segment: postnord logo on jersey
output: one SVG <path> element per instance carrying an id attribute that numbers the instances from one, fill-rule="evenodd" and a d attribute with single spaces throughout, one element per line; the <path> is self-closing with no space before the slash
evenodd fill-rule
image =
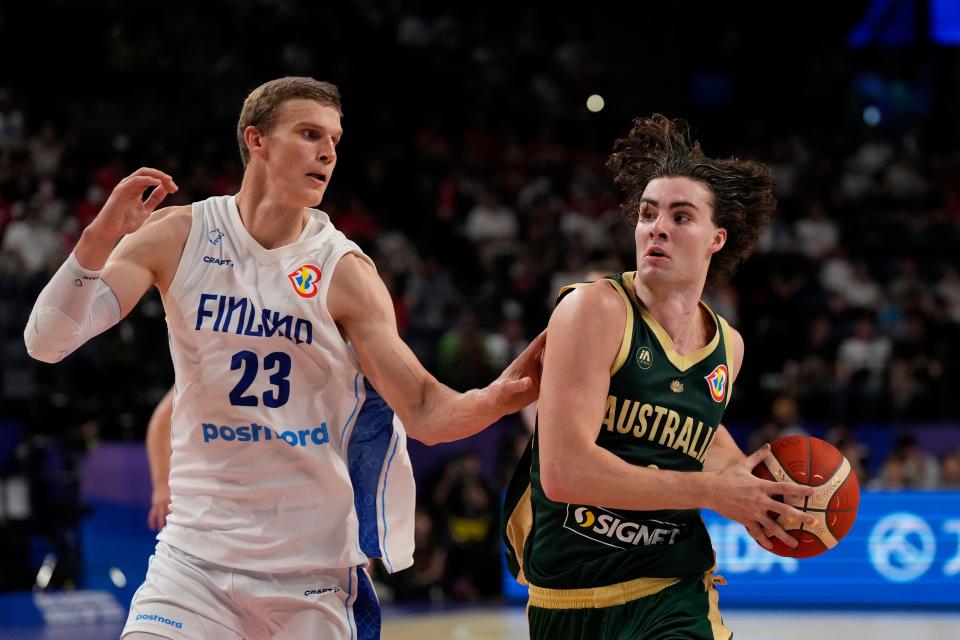
<path id="1" fill-rule="evenodd" d="M 303 264 L 287 276 L 293 286 L 294 290 L 300 297 L 309 298 L 316 296 L 319 290 L 319 285 L 321 274 L 319 267 L 311 264 Z"/>

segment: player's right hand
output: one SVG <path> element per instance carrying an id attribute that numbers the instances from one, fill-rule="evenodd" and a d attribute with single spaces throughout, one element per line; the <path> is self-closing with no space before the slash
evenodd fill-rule
<path id="1" fill-rule="evenodd" d="M 751 471 L 759 464 L 773 455 L 768 443 L 751 455 L 715 473 L 710 508 L 725 517 L 742 523 L 750 534 L 760 545 L 769 550 L 773 547 L 770 538 L 774 536 L 793 549 L 799 543 L 770 516 L 770 512 L 808 524 L 814 523 L 814 516 L 778 500 L 772 496 L 795 496 L 800 498 L 812 496 L 815 488 L 790 482 L 776 482 L 758 478 Z"/>
<path id="2" fill-rule="evenodd" d="M 139 229 L 148 217 L 169 193 L 174 193 L 179 189 L 170 175 L 156 169 L 143 167 L 125 178 L 115 187 L 101 210 L 88 227 L 88 231 L 102 238 L 116 240 Z M 146 201 L 142 200 L 144 193 L 150 187 L 155 187 Z"/>

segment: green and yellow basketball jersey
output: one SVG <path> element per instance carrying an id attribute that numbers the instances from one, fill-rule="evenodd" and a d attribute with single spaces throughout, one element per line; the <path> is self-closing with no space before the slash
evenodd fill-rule
<path id="1" fill-rule="evenodd" d="M 537 434 L 541 426 L 538 421 L 535 433 L 508 486 L 503 515 L 503 530 L 509 568 L 520 582 L 552 589 L 579 589 L 605 586 L 639 578 L 681 578 L 710 570 L 715 560 L 708 533 L 698 510 L 631 511 L 584 504 L 562 504 L 547 499 L 540 484 Z M 634 465 L 693 472 L 700 472 L 731 393 L 729 371 L 734 359 L 729 325 L 701 302 L 716 326 L 715 336 L 705 347 L 693 353 L 680 356 L 666 332 L 638 301 L 634 291 L 634 271 L 606 277 L 625 300 L 628 315 L 620 351 L 612 368 L 605 415 L 598 429 L 597 444 Z M 579 285 L 573 285 L 561 291 L 561 298 Z"/>

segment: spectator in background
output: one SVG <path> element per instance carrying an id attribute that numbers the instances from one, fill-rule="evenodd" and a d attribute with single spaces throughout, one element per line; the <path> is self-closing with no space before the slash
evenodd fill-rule
<path id="1" fill-rule="evenodd" d="M 455 389 L 465 389 L 472 388 L 479 382 L 489 380 L 493 370 L 489 367 L 490 359 L 486 349 L 488 335 L 480 328 L 476 312 L 471 306 L 464 305 L 459 312 L 456 324 L 444 333 L 440 338 L 436 348 L 437 358 L 438 378 Z"/>
<path id="2" fill-rule="evenodd" d="M 469 451 L 448 462 L 433 494 L 435 509 L 443 515 L 447 539 L 447 559 L 445 583 L 449 594 L 455 599 L 471 601 L 499 594 L 500 556 L 498 521 L 498 500 L 481 475 L 480 456 L 475 452 Z"/>
<path id="3" fill-rule="evenodd" d="M 853 335 L 840 342 L 837 366 L 837 377 L 840 384 L 848 386 L 849 407 L 859 414 L 874 410 L 882 396 L 885 370 L 891 356 L 891 346 L 889 338 L 877 334 L 876 328 L 872 315 L 864 313 L 855 321 Z"/>
<path id="4" fill-rule="evenodd" d="M 751 450 L 757 450 L 765 443 L 771 442 L 777 438 L 790 435 L 804 435 L 808 433 L 800 423 L 798 406 L 794 397 L 787 395 L 781 395 L 771 404 L 771 417 L 764 424 L 751 435 L 748 447 Z"/>
<path id="5" fill-rule="evenodd" d="M 940 469 L 937 459 L 921 448 L 915 435 L 909 433 L 898 438 L 895 444 L 892 454 L 903 462 L 903 470 L 906 487 L 920 489 L 933 489 L 938 486 Z"/>
<path id="6" fill-rule="evenodd" d="M 881 467 L 878 475 L 867 483 L 867 487 L 872 490 L 903 490 L 909 488 L 905 462 L 902 458 L 894 454 L 890 454 L 886 459 Z"/>
<path id="7" fill-rule="evenodd" d="M 951 450 L 942 455 L 940 465 L 940 482 L 939 487 L 945 489 L 960 490 L 960 450 Z"/>
<path id="8" fill-rule="evenodd" d="M 846 424 L 842 423 L 836 423 L 828 430 L 826 441 L 835 446 L 847 459 L 851 463 L 851 468 L 855 473 L 861 486 L 866 486 L 870 479 L 869 472 L 869 447 L 858 440 L 855 431 Z"/>
<path id="9" fill-rule="evenodd" d="M 477 247 L 481 262 L 488 273 L 492 273 L 492 266 L 499 257 L 512 255 L 517 251 L 516 240 L 518 231 L 517 216 L 513 210 L 502 203 L 496 189 L 480 188 L 479 201 L 471 210 L 467 216 L 464 233 Z"/>
<path id="10" fill-rule="evenodd" d="M 63 259 L 65 253 L 60 234 L 57 229 L 57 210 L 50 208 L 42 208 L 39 202 L 35 201 L 29 205 L 17 207 L 18 216 L 9 224 L 3 237 L 2 248 L 5 262 L 12 261 L 11 269 L 26 278 L 48 272 Z"/>
<path id="11" fill-rule="evenodd" d="M 840 236 L 839 230 L 836 224 L 828 218 L 826 211 L 822 203 L 818 201 L 812 201 L 809 205 L 805 216 L 797 222 L 795 227 L 796 239 L 800 252 L 815 261 L 822 259 L 836 248 L 839 242 Z"/>
<path id="12" fill-rule="evenodd" d="M 447 328 L 454 309 L 458 308 L 460 297 L 449 271 L 442 267 L 435 256 L 429 255 L 423 257 L 415 273 L 411 275 L 407 283 L 405 305 L 410 314 L 409 332 L 407 339 L 411 347 L 428 368 L 436 366 L 435 351 L 440 337 Z"/>
<path id="13" fill-rule="evenodd" d="M 949 309 L 949 317 L 955 322 L 960 322 L 960 272 L 955 265 L 945 265 L 940 279 L 935 286 L 934 291 L 944 299 Z"/>
<path id="14" fill-rule="evenodd" d="M 446 598 L 442 587 L 446 569 L 447 550 L 444 545 L 434 519 L 429 510 L 418 505 L 415 515 L 414 546 L 414 563 L 409 569 L 392 575 L 381 576 L 392 588 L 396 602 L 418 601 L 441 602 Z"/>

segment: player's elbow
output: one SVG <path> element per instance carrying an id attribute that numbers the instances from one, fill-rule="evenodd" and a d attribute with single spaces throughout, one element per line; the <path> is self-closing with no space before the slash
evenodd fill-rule
<path id="1" fill-rule="evenodd" d="M 35 330 L 28 326 L 24 333 L 24 341 L 27 353 L 32 358 L 41 362 L 52 364 L 62 361 L 69 353 L 62 350 L 53 349 L 48 347 L 42 343 L 37 335 Z"/>
<path id="2" fill-rule="evenodd" d="M 423 425 L 415 425 L 412 427 L 406 427 L 406 432 L 408 436 L 427 446 L 434 446 L 443 442 L 445 442 L 439 435 Z"/>
<path id="3" fill-rule="evenodd" d="M 577 502 L 575 492 L 576 480 L 572 476 L 571 467 L 564 465 L 562 461 L 541 459 L 540 472 L 540 483 L 546 497 L 553 502 L 566 503 Z"/>

